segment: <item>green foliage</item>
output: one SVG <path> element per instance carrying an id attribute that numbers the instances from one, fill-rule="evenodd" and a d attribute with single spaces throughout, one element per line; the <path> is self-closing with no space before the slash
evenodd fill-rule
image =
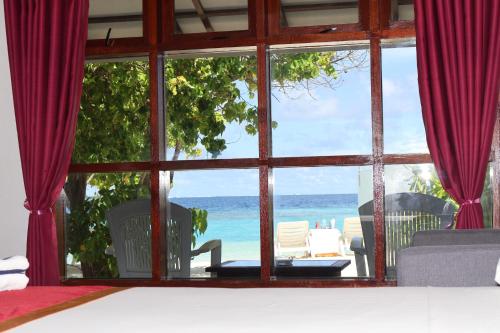
<path id="1" fill-rule="evenodd" d="M 149 195 L 149 187 L 144 180 L 144 174 L 134 173 L 124 173 L 122 174 L 95 174 L 88 179 L 88 185 L 98 192 L 72 208 L 70 213 L 67 234 L 68 244 L 68 250 L 76 260 L 82 262 L 82 269 L 87 276 L 109 278 L 117 277 L 116 259 L 110 255 L 105 255 L 105 250 L 111 243 L 111 239 L 105 218 L 105 214 L 108 209 L 120 203 Z"/>
<path id="2" fill-rule="evenodd" d="M 196 241 L 197 237 L 205 233 L 207 229 L 208 225 L 208 213 L 206 210 L 195 208 L 190 208 L 191 213 L 192 217 L 192 247 L 194 248 L 196 245 Z"/>
<path id="3" fill-rule="evenodd" d="M 256 75 L 256 59 L 252 56 L 239 56 L 241 57 L 181 59 L 169 59 L 165 61 L 165 67 L 167 103 L 167 132 L 168 147 L 183 151 L 188 156 L 197 156 L 201 154 L 200 144 L 215 159 L 228 145 L 222 137 L 227 124 L 235 122 L 244 125 L 247 132 L 253 135 L 257 134 L 257 107 L 245 98 L 253 100 L 257 88 Z M 245 91 L 248 96 L 244 96 Z"/>
<path id="4" fill-rule="evenodd" d="M 287 54 L 276 54 L 272 56 L 272 61 L 273 65 L 272 72 L 272 78 L 274 83 L 279 87 L 288 87 L 302 81 L 312 80 L 317 78 L 322 74 L 337 80 L 339 74 L 335 66 L 336 52 L 309 52 L 311 53 Z"/>
<path id="5" fill-rule="evenodd" d="M 432 171 L 429 171 L 428 175 L 424 176 L 421 169 L 417 166 L 418 167 L 409 167 L 413 174 L 410 185 L 410 190 L 419 193 L 430 195 L 444 200 L 451 203 L 458 209 L 458 203 L 450 197 L 448 193 L 443 188 L 440 181 L 434 168 L 432 168 Z"/>
<path id="6" fill-rule="evenodd" d="M 83 89 L 76 133 L 76 143 L 72 158 L 73 162 L 92 163 L 98 163 L 124 161 L 141 161 L 150 159 L 149 108 L 149 94 L 148 63 L 141 61 L 125 61 L 127 62 L 100 63 L 89 63 L 85 65 Z"/>
<path id="7" fill-rule="evenodd" d="M 213 57 L 182 59 L 169 59 L 165 61 L 167 125 L 167 147 L 174 150 L 174 161 L 183 152 L 188 158 L 199 156 L 204 148 L 214 159 L 226 149 L 228 144 L 222 136 L 228 124 L 237 123 L 250 135 L 258 134 L 258 115 L 255 101 L 257 90 L 257 62 L 254 56 Z M 74 163 L 94 163 L 150 160 L 150 145 L 148 64 L 143 61 L 108 62 L 86 63 L 83 84 L 83 91 L 76 135 L 76 143 L 72 159 Z M 84 174 L 70 175 L 65 186 L 71 209 L 67 234 L 69 251 L 82 265 L 85 277 L 117 277 L 116 258 L 105 254 L 105 249 L 112 243 L 105 220 L 105 211 L 119 203 L 149 195 L 149 178 L 143 174 L 129 173 L 111 174 Z M 296 86 L 309 89 L 309 84 L 325 84 L 333 88 L 332 82 L 349 68 L 362 66 L 366 59 L 367 52 L 325 52 L 273 55 L 272 81 L 274 86 L 283 91 Z M 207 231 L 207 211 L 192 207 L 193 226 L 192 235 L 192 245 L 196 246 L 196 239 Z M 86 192 L 90 189 L 97 191 L 95 195 L 86 198 Z M 272 127 L 279 126 L 273 121 Z"/>
<path id="8" fill-rule="evenodd" d="M 416 192 L 431 195 L 452 203 L 457 210 L 459 207 L 458 203 L 444 190 L 434 168 L 433 167 L 431 172 L 425 175 L 419 167 L 410 167 L 410 169 L 413 174 L 412 178 L 409 180 L 410 190 Z M 481 202 L 483 209 L 484 224 L 486 228 L 491 228 L 493 219 L 493 205 L 492 184 L 490 175 L 487 173 L 485 180 L 483 193 L 481 198 Z"/>

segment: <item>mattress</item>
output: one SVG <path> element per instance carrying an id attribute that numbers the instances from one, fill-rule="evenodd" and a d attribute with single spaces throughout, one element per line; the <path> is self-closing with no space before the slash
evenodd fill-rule
<path id="1" fill-rule="evenodd" d="M 409 287 L 365 288 L 270 288 L 248 289 L 196 288 L 157 288 L 149 287 L 125 289 L 81 305 L 34 320 L 12 329 L 11 332 L 102 332 L 113 333 L 136 332 L 288 332 L 367 332 L 374 333 L 401 332 L 409 333 L 440 332 L 500 332 L 500 288 L 493 287 L 477 288 L 413 288 Z"/>

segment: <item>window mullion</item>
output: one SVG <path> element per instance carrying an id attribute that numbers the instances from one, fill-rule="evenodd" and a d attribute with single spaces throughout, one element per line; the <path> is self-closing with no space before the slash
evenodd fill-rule
<path id="1" fill-rule="evenodd" d="M 375 239 L 375 277 L 377 281 L 382 282 L 385 276 L 384 243 L 384 187 L 383 144 L 383 121 L 382 98 L 382 83 L 381 58 L 380 39 L 376 38 L 370 40 L 371 74 L 371 85 L 372 129 L 373 151 L 373 198 L 373 203 Z"/>
<path id="2" fill-rule="evenodd" d="M 261 269 L 261 280 L 265 282 L 270 280 L 273 254 L 272 197 L 272 183 L 269 181 L 272 176 L 272 171 L 269 167 L 268 162 L 271 155 L 271 135 L 269 99 L 270 93 L 270 72 L 268 46 L 260 43 L 257 47 L 257 73 L 258 95 L 258 119 L 259 141 L 259 160 L 260 164 L 259 171 L 260 197 L 260 211 Z"/>
<path id="3" fill-rule="evenodd" d="M 496 131 L 494 131 L 493 146 L 494 157 L 492 186 L 493 190 L 493 227 L 499 229 L 500 229 L 500 107 L 497 107 Z M 500 95 L 499 97 L 499 105 L 500 103 Z"/>

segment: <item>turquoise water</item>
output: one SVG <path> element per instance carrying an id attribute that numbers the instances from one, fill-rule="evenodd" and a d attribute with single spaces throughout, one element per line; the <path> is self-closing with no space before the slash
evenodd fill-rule
<path id="1" fill-rule="evenodd" d="M 208 227 L 206 233 L 197 239 L 197 247 L 210 239 L 222 239 L 223 260 L 238 259 L 258 259 L 260 255 L 260 220 L 259 197 L 241 196 L 242 197 L 212 197 L 190 198 L 170 198 L 171 201 L 188 208 L 200 208 L 208 211 Z M 336 221 L 335 227 L 342 231 L 344 217 L 357 216 L 358 199 L 357 194 L 330 194 L 326 195 L 297 195 L 275 196 L 274 201 L 274 226 L 275 230 L 278 222 L 309 220 L 310 228 L 314 228 L 317 223 L 327 228 L 332 218 Z M 198 260 L 209 260 L 206 255 Z"/>

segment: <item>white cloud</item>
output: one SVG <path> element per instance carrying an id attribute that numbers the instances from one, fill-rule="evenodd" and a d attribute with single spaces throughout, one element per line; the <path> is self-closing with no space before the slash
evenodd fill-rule
<path id="1" fill-rule="evenodd" d="M 323 97 L 318 96 L 313 92 L 309 93 L 303 90 L 299 95 L 295 95 L 292 97 L 281 94 L 275 94 L 276 98 L 273 101 L 272 108 L 274 115 L 273 119 L 278 120 L 302 120 L 300 121 L 322 119 L 326 117 L 332 117 L 338 113 L 338 100 L 335 96 Z"/>
<path id="2" fill-rule="evenodd" d="M 401 91 L 394 80 L 388 78 L 384 78 L 382 82 L 383 91 L 384 93 L 384 97 L 388 97 L 389 98 L 393 96 L 401 93 Z"/>

